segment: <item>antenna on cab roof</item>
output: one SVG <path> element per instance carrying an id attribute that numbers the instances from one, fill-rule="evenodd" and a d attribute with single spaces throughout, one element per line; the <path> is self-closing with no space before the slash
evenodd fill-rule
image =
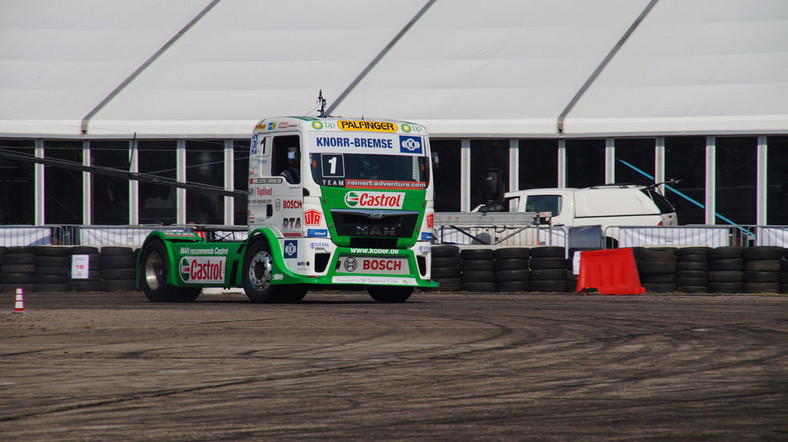
<path id="1" fill-rule="evenodd" d="M 319 94 L 317 101 L 319 109 L 318 108 L 319 116 L 320 117 L 324 117 L 325 115 L 326 99 L 324 98 L 323 97 L 322 93 L 322 89 L 320 89 Z"/>

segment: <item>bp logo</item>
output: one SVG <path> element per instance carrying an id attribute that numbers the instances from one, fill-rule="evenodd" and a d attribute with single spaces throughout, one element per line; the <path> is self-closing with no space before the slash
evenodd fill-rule
<path id="1" fill-rule="evenodd" d="M 345 202 L 348 207 L 355 207 L 359 202 L 359 195 L 355 192 L 348 192 L 345 196 Z"/>
<path id="2" fill-rule="evenodd" d="M 406 133 L 408 133 L 412 130 L 410 125 L 406 124 L 402 124 L 401 127 L 402 131 Z"/>
<path id="3" fill-rule="evenodd" d="M 191 266 L 188 259 L 184 258 L 183 258 L 180 264 L 181 279 L 185 282 L 189 280 L 190 279 L 191 271 Z"/>
<path id="4" fill-rule="evenodd" d="M 317 130 L 321 130 L 323 127 L 323 123 L 319 121 L 313 121 L 312 124 L 313 128 Z"/>

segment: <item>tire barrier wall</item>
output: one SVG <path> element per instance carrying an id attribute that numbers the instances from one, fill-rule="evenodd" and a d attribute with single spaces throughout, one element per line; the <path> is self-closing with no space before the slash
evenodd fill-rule
<path id="1" fill-rule="evenodd" d="M 788 248 L 769 246 L 744 247 L 738 246 L 713 247 L 633 247 L 633 253 L 641 284 L 649 293 L 788 293 Z M 442 285 L 436 291 L 509 292 L 576 292 L 577 276 L 572 273 L 572 257 L 575 251 L 598 250 L 589 248 L 569 249 L 569 259 L 564 259 L 564 247 L 546 246 L 529 248 L 521 247 L 487 248 L 461 248 L 455 245 L 438 245 L 432 247 L 432 277 Z"/>
<path id="2" fill-rule="evenodd" d="M 0 247 L 0 293 L 13 293 L 17 287 L 29 292 L 99 291 L 135 291 L 136 261 L 138 250 L 128 247 L 104 247 L 100 248 L 85 246 L 64 247 L 60 246 L 24 246 L 20 247 Z M 88 255 L 88 265 L 86 278 L 72 279 L 72 260 L 74 255 Z"/>

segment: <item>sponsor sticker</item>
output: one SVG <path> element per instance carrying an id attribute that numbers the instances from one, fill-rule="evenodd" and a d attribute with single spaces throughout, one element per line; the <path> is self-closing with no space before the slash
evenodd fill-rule
<path id="1" fill-rule="evenodd" d="M 186 256 L 181 258 L 179 269 L 180 278 L 184 283 L 203 284 L 223 283 L 225 278 L 225 257 L 193 256 Z"/>
<path id="2" fill-rule="evenodd" d="M 308 229 L 307 232 L 307 236 L 310 237 L 328 237 L 328 230 L 326 229 Z"/>
<path id="3" fill-rule="evenodd" d="M 382 192 L 360 191 L 350 191 L 345 196 L 345 202 L 348 207 L 355 208 L 370 208 L 393 209 L 402 209 L 404 200 L 404 193 L 400 192 Z"/>
<path id="4" fill-rule="evenodd" d="M 381 132 L 396 132 L 398 128 L 396 124 L 389 122 L 383 122 L 360 120 L 340 120 L 338 123 L 340 129 L 346 131 L 358 131 Z"/>
<path id="5" fill-rule="evenodd" d="M 423 144 L 422 137 L 414 136 L 405 136 L 399 135 L 400 153 L 417 154 L 423 154 Z"/>
<path id="6" fill-rule="evenodd" d="M 408 274 L 409 272 L 407 257 L 388 257 L 366 256 L 340 256 L 338 272 L 343 273 L 385 274 L 394 275 Z"/>
<path id="7" fill-rule="evenodd" d="M 290 259 L 297 258 L 298 254 L 298 240 L 284 240 L 284 259 Z"/>
<path id="8" fill-rule="evenodd" d="M 319 226 L 322 218 L 322 213 L 317 210 L 311 209 L 304 212 L 304 222 L 306 226 Z"/>

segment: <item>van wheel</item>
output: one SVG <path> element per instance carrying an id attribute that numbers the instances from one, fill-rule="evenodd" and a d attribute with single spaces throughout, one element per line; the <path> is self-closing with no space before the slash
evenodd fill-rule
<path id="1" fill-rule="evenodd" d="M 278 292 L 278 288 L 270 284 L 272 275 L 273 265 L 273 259 L 268 244 L 264 241 L 256 241 L 247 251 L 242 269 L 242 282 L 245 294 L 252 302 L 259 303 L 273 301 Z"/>
<path id="2" fill-rule="evenodd" d="M 167 282 L 169 265 L 166 251 L 162 241 L 154 240 L 145 245 L 141 255 L 139 271 L 139 282 L 140 286 L 148 300 L 152 302 L 166 302 L 174 300 L 176 296 L 174 287 L 170 286 Z"/>
<path id="3" fill-rule="evenodd" d="M 375 301 L 385 303 L 401 303 L 406 301 L 414 291 L 414 287 L 383 286 L 368 286 L 368 293 Z"/>

